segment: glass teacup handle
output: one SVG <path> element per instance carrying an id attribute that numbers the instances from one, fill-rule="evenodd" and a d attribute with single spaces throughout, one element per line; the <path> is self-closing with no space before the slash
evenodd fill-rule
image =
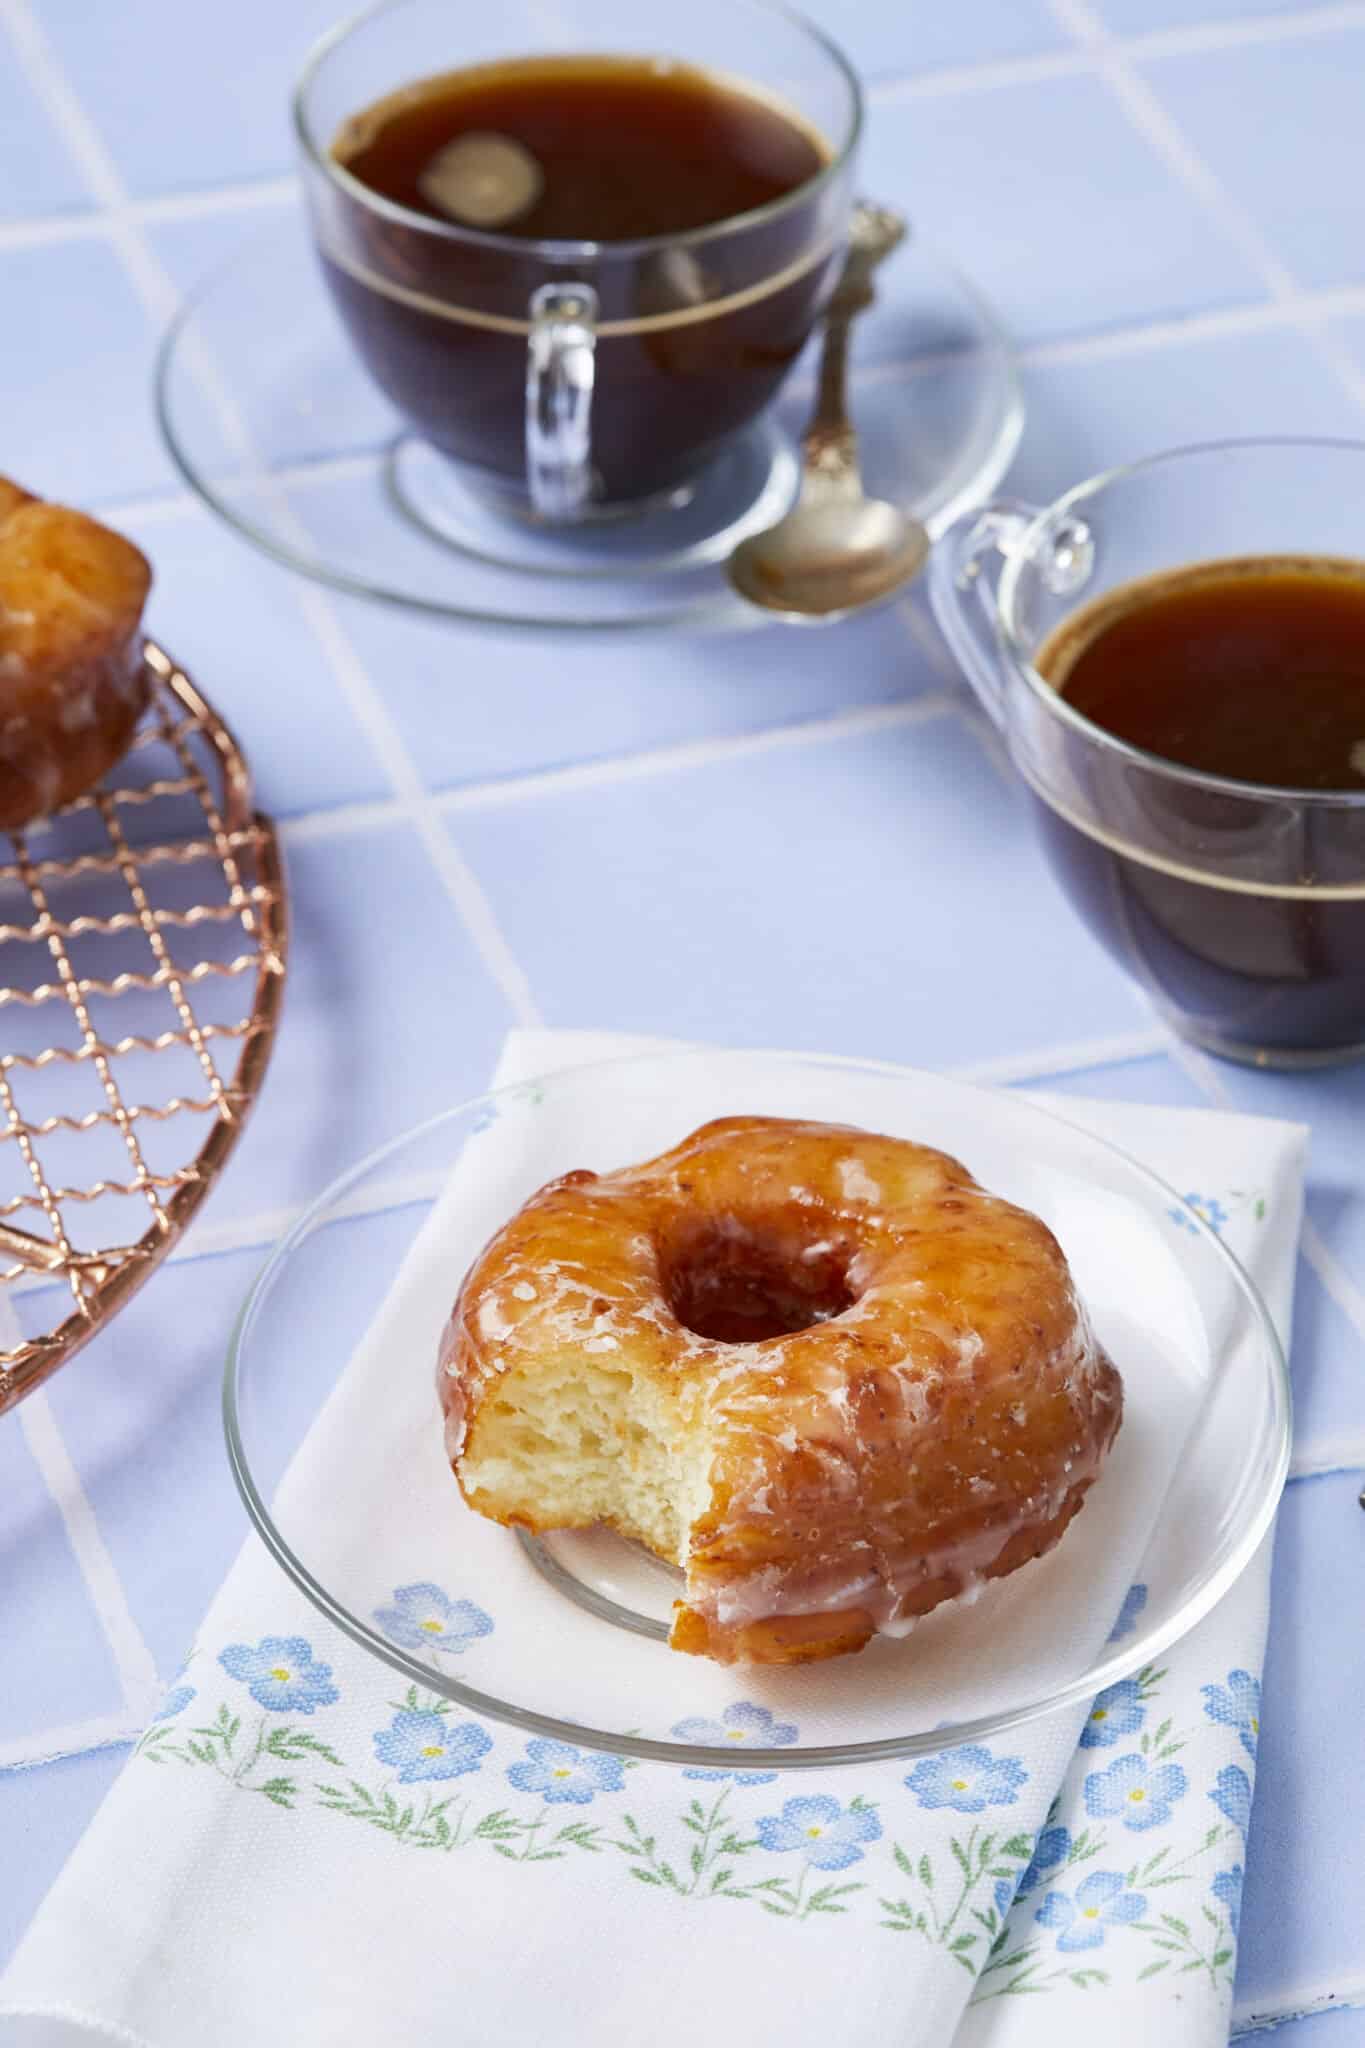
<path id="1" fill-rule="evenodd" d="M 569 282 L 543 285 L 531 296 L 526 391 L 526 468 L 528 489 L 534 514 L 547 521 L 570 522 L 583 517 L 595 493 L 591 443 L 591 420 L 595 373 L 597 294 L 588 284 Z"/>
<path id="2" fill-rule="evenodd" d="M 1046 519 L 1043 510 L 1022 500 L 999 499 L 963 516 L 940 538 L 929 559 L 930 600 L 940 629 L 981 702 L 999 727 L 1005 727 L 1004 663 L 998 600 L 999 577 L 1008 560 L 1026 546 L 1033 566 L 1050 592 L 1061 597 L 1080 591 L 1091 578 L 1095 545 L 1085 522 L 1069 514 Z"/>

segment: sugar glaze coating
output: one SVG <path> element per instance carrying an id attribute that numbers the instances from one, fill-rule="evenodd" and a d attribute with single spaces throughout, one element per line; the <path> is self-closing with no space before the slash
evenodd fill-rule
<path id="1" fill-rule="evenodd" d="M 538 1191 L 494 1238 L 467 1275 L 442 1342 L 438 1375 L 450 1459 L 463 1486 L 484 1403 L 507 1374 L 568 1350 L 623 1366 L 666 1397 L 679 1441 L 703 1442 L 705 1487 L 678 1548 L 686 1578 L 671 1637 L 673 1647 L 727 1661 L 796 1662 L 850 1651 L 1011 1570 L 1055 1545 L 1097 1474 L 1122 1418 L 1121 1379 L 1094 1336 L 1058 1243 L 1040 1219 L 984 1191 L 958 1161 L 929 1148 L 837 1125 L 737 1116 L 706 1125 L 655 1161 L 609 1174 L 572 1173 Z M 534 1503 L 465 1489 L 473 1505 L 497 1518 L 539 1526 Z"/>
<path id="2" fill-rule="evenodd" d="M 78 512 L 41 500 L 0 476 L 0 830 L 14 830 L 82 795 L 116 763 L 128 746 L 147 700 L 149 685 L 139 624 L 151 579 L 147 561 L 129 541 Z"/>

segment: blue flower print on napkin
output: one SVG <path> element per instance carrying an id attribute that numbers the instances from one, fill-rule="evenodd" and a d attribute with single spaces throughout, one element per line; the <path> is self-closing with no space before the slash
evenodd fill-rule
<path id="1" fill-rule="evenodd" d="M 571 1745 L 546 1738 L 535 1738 L 526 1744 L 526 1758 L 506 1768 L 507 1780 L 518 1790 L 539 1794 L 547 1804 L 589 1804 L 599 1792 L 617 1792 L 624 1788 L 624 1765 L 618 1756 L 582 1751 Z"/>
<path id="2" fill-rule="evenodd" d="M 1032 1857 L 1019 1882 L 1018 1890 L 1020 1895 L 1026 1895 L 1035 1889 L 1044 1876 L 1061 1865 L 1069 1856 L 1072 1844 L 1071 1832 L 1063 1825 L 1052 1825 L 1044 1828 L 1037 1838 Z"/>
<path id="3" fill-rule="evenodd" d="M 1134 1583 L 1129 1587 L 1108 1640 L 1112 1643 L 1120 1640 L 1133 1632 L 1148 1600 L 1148 1587 L 1142 1583 Z"/>
<path id="4" fill-rule="evenodd" d="M 1003 1921 L 1009 1912 L 1014 1896 L 1014 1887 L 1007 1879 L 996 1879 L 994 1886 L 994 1904 L 997 1915 Z"/>
<path id="5" fill-rule="evenodd" d="M 757 1824 L 758 1841 L 765 1850 L 782 1853 L 798 1851 L 809 1865 L 821 1871 L 842 1871 L 863 1858 L 863 1844 L 879 1840 L 883 1830 L 875 1812 L 856 1800 L 846 1809 L 832 1795 L 821 1795 L 788 1798 L 780 1814 L 761 1818 Z"/>
<path id="6" fill-rule="evenodd" d="M 1127 1889 L 1122 1875 L 1112 1871 L 1098 1871 L 1085 1878 L 1072 1896 L 1056 1891 L 1050 1892 L 1035 1914 L 1038 1925 L 1057 1930 L 1057 1950 L 1070 1953 L 1093 1949 L 1103 1944 L 1107 1927 L 1128 1925 L 1141 1919 L 1148 1905 L 1145 1894 Z"/>
<path id="7" fill-rule="evenodd" d="M 1080 1745 L 1084 1748 L 1109 1747 L 1137 1731 L 1142 1725 L 1146 1712 L 1140 1685 L 1135 1679 L 1120 1681 L 1101 1692 L 1095 1700 L 1080 1737 Z"/>
<path id="8" fill-rule="evenodd" d="M 1188 1212 L 1192 1211 L 1199 1216 L 1216 1232 L 1221 1233 L 1229 1218 L 1228 1210 L 1215 1198 L 1191 1191 L 1183 1195 L 1184 1208 L 1173 1208 L 1168 1211 L 1170 1218 L 1184 1229 L 1194 1234 L 1196 1229 Z"/>
<path id="9" fill-rule="evenodd" d="M 401 1647 L 424 1652 L 462 1653 L 472 1642 L 493 1632 L 493 1621 L 483 1610 L 468 1600 L 451 1600 L 440 1587 L 430 1582 L 420 1582 L 396 1588 L 391 1605 L 375 1610 L 374 1617 L 384 1634 Z"/>
<path id="10" fill-rule="evenodd" d="M 164 1722 L 173 1718 L 196 1697 L 196 1687 L 185 1684 L 177 1684 L 170 1689 L 152 1717 L 153 1722 Z"/>
<path id="11" fill-rule="evenodd" d="M 931 1809 L 947 1807 L 966 1813 L 979 1813 L 989 1806 L 1015 1804 L 1019 1788 L 1027 1781 L 1028 1773 L 1016 1758 L 996 1758 L 982 1745 L 963 1745 L 922 1760 L 903 1781 L 923 1807 Z"/>
<path id="12" fill-rule="evenodd" d="M 1119 1759 L 1103 1771 L 1088 1775 L 1083 1786 L 1086 1810 L 1093 1818 L 1121 1818 L 1125 1826 L 1134 1831 L 1144 1831 L 1168 1821 L 1173 1803 L 1186 1793 L 1188 1780 L 1181 1766 L 1169 1763 L 1155 1768 L 1135 1751 Z"/>
<path id="13" fill-rule="evenodd" d="M 380 1761 L 396 1769 L 401 1783 L 453 1778 L 478 1769 L 482 1758 L 493 1746 L 491 1737 L 474 1722 L 452 1724 L 447 1716 L 435 1710 L 399 1710 L 388 1728 L 374 1733 L 374 1748 Z"/>
<path id="14" fill-rule="evenodd" d="M 1225 1685 L 1208 1684 L 1202 1687 L 1206 1713 L 1210 1720 L 1236 1729 L 1248 1754 L 1254 1759 L 1257 1754 L 1261 1697 L 1261 1684 L 1244 1669 L 1230 1671 Z"/>
<path id="15" fill-rule="evenodd" d="M 1223 1768 L 1218 1774 L 1215 1789 L 1208 1795 L 1220 1810 L 1245 1836 L 1249 1826 L 1252 1798 L 1251 1782 L 1247 1774 L 1240 1766 L 1231 1765 Z"/>
<path id="16" fill-rule="evenodd" d="M 270 1711 L 311 1714 L 317 1707 L 335 1703 L 341 1695 L 331 1680 L 331 1666 L 314 1660 L 309 1642 L 301 1637 L 280 1638 L 269 1636 L 253 1647 L 243 1644 L 230 1645 L 221 1652 L 218 1661 L 231 1676 L 246 1684 L 255 1702 Z"/>
<path id="17" fill-rule="evenodd" d="M 776 1721 L 770 1709 L 748 1702 L 738 1702 L 726 1708 L 718 1721 L 694 1715 L 674 1725 L 672 1734 L 683 1741 L 717 1747 L 756 1748 L 791 1746 L 799 1739 L 797 1724 Z M 715 1781 L 732 1779 L 739 1784 L 750 1786 L 774 1782 L 778 1774 L 774 1772 L 757 1772 L 688 1766 L 682 1771 L 686 1779 Z"/>
<path id="18" fill-rule="evenodd" d="M 1238 1936 L 1240 1929 L 1240 1916 L 1244 1877 L 1244 1865 L 1238 1864 L 1219 1873 L 1213 1878 L 1210 1889 L 1212 1893 L 1226 1909 L 1234 1939 Z"/>

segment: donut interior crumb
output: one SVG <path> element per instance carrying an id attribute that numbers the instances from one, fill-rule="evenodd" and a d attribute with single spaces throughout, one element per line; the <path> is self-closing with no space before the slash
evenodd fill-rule
<path id="1" fill-rule="evenodd" d="M 575 1347 L 501 1376 L 495 1395 L 481 1407 L 479 1431 L 460 1469 L 469 1504 L 496 1519 L 540 1529 L 608 1523 L 680 1567 L 686 1562 L 688 1534 L 709 1499 L 713 1450 L 708 1429 L 691 1422 L 657 1385 L 614 1360 L 597 1362 Z"/>

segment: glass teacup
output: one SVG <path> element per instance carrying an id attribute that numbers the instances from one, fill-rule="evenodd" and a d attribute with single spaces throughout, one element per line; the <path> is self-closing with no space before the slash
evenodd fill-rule
<path id="1" fill-rule="evenodd" d="M 770 401 L 808 337 L 834 281 L 844 239 L 862 111 L 859 84 L 845 58 L 816 28 L 766 0 L 566 0 L 552 8 L 527 0 L 479 10 L 464 0 L 388 0 L 327 36 L 308 61 L 294 103 L 313 230 L 328 284 L 366 368 L 424 440 L 458 465 L 464 480 L 506 512 L 567 524 L 685 500 L 700 474 Z M 775 201 L 684 233 L 614 241 L 535 240 L 437 218 L 394 202 L 354 177 L 332 151 L 343 122 L 419 81 L 512 59 L 593 55 L 664 59 L 687 65 L 784 112 L 819 143 L 818 170 Z"/>
<path id="2" fill-rule="evenodd" d="M 964 518 L 940 541 L 930 568 L 935 615 L 1032 793 L 1044 847 L 1067 894 L 1094 935 L 1135 976 L 1173 1029 L 1212 1052 L 1261 1066 L 1314 1066 L 1365 1053 L 1365 790 L 1309 791 L 1230 780 L 1184 767 L 1132 746 L 1084 717 L 1039 671 L 1038 657 L 1063 620 L 1111 589 L 1196 562 L 1240 557 L 1353 559 L 1362 556 L 1365 444 L 1264 440 L 1195 447 L 1164 454 L 1083 482 L 1046 509 L 1002 500 Z"/>

